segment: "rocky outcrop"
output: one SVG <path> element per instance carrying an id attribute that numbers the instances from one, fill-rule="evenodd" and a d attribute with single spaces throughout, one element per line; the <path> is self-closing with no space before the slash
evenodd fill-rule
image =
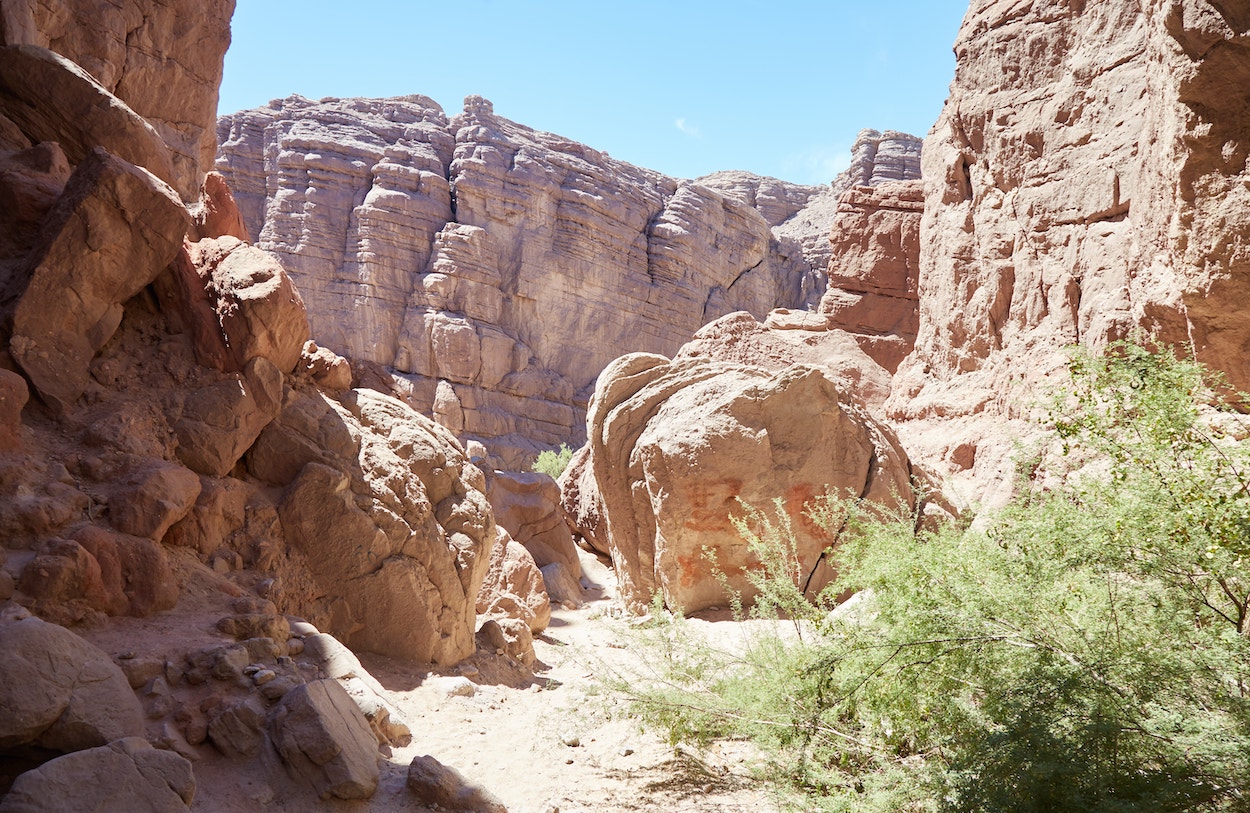
<path id="1" fill-rule="evenodd" d="M 902 419 L 978 413 L 1018 414 L 1040 377 L 1063 364 L 1057 350 L 1075 342 L 1097 347 L 1141 324 L 1168 341 L 1194 341 L 1200 359 L 1225 370 L 1238 388 L 1250 383 L 1245 351 L 1250 334 L 1241 306 L 1250 258 L 1239 236 L 1247 230 L 1246 156 L 1250 150 L 1243 99 L 1225 91 L 1250 73 L 1246 15 L 1223 4 L 1197 0 L 1169 3 L 1078 3 L 1054 0 L 1019 8 L 1005 2 L 974 1 L 956 43 L 957 69 L 949 100 L 924 149 L 926 199 L 922 233 L 920 317 L 917 351 L 903 368 L 893 412 Z"/>
<path id="2" fill-rule="evenodd" d="M 317 587 L 294 609 L 352 647 L 418 660 L 450 664 L 472 654 L 476 600 L 495 538 L 495 526 L 481 471 L 469 463 L 462 448 L 448 432 L 401 402 L 370 390 L 351 390 L 336 400 L 317 392 L 291 393 L 279 418 L 263 431 L 246 458 L 247 470 L 261 481 L 285 489 L 276 509 L 287 546 L 305 560 Z"/>
<path id="3" fill-rule="evenodd" d="M 874 187 L 854 186 L 841 197 L 831 234 L 831 255 L 828 286 L 817 309 L 833 325 L 854 335 L 866 353 L 892 374 L 913 348 L 918 327 L 918 288 L 921 222 L 923 209 L 923 188 L 919 180 L 885 183 Z"/>
<path id="4" fill-rule="evenodd" d="M 169 153 L 169 176 L 150 163 L 123 156 L 146 167 L 171 184 L 187 201 L 197 197 L 204 172 L 211 168 L 216 134 L 214 123 L 224 55 L 231 39 L 229 24 L 235 0 L 209 0 L 205 2 L 148 3 L 137 0 L 11 0 L 0 9 L 0 40 L 5 45 L 27 45 L 45 48 L 76 62 L 94 81 L 153 127 Z M 47 86 L 36 83 L 28 86 L 43 92 Z M 0 76 L 11 77 L 7 67 Z"/>
<path id="5" fill-rule="evenodd" d="M 581 440 L 586 399 L 601 368 L 623 351 L 672 353 L 701 325 L 728 312 L 746 310 L 761 318 L 773 307 L 813 305 L 824 289 L 829 220 L 801 216 L 833 192 L 740 173 L 724 173 L 684 182 L 633 166 L 552 134 L 538 132 L 494 115 L 489 102 L 470 96 L 463 113 L 450 117 L 425 96 L 312 101 L 296 97 L 221 118 L 218 168 L 229 181 L 250 230 L 292 273 L 308 305 L 314 339 L 360 360 L 392 367 L 402 379 L 398 394 L 465 436 L 490 440 L 492 452 L 517 469 L 540 447 Z"/>
<path id="6" fill-rule="evenodd" d="M 190 219 L 172 189 L 143 169 L 96 147 L 78 166 L 43 223 L 39 237 L 24 268 L 18 268 L 8 280 L 12 306 L 9 351 L 46 402 L 64 412 L 86 390 L 90 361 L 119 327 L 124 303 L 153 281 L 176 254 Z M 142 228 L 130 228 L 137 218 Z"/>
<path id="7" fill-rule="evenodd" d="M 590 409 L 588 455 L 603 514 L 595 534 L 607 542 L 624 600 L 636 610 L 646 607 L 653 593 L 659 592 L 668 606 L 690 611 L 727 603 L 726 584 L 749 600 L 755 593 L 745 574 L 760 565 L 734 528 L 734 521 L 750 518 L 745 506 L 774 508 L 792 528 L 801 589 L 819 591 L 833 577 L 822 552 L 836 540 L 806 514 L 813 500 L 826 493 L 847 494 L 889 504 L 910 498 L 910 464 L 890 432 L 842 394 L 822 368 L 792 363 L 780 371 L 695 357 L 673 360 L 644 353 L 618 358 L 600 377 Z"/>

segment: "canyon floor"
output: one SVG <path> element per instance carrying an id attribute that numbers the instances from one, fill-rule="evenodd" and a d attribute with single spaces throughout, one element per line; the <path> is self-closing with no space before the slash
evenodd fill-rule
<path id="1" fill-rule="evenodd" d="M 613 574 L 592 560 L 586 564 L 596 597 L 579 610 L 556 609 L 550 627 L 534 642 L 537 659 L 533 673 L 502 663 L 499 656 L 480 653 L 468 663 L 442 674 L 414 675 L 405 664 L 377 657 L 362 659 L 409 717 L 415 738 L 411 746 L 395 753 L 392 760 L 405 767 L 417 755 L 429 753 L 494 793 L 515 813 L 606 813 L 618 811 L 679 811 L 683 813 L 770 811 L 778 809 L 767 790 L 750 781 L 745 750 L 733 744 L 699 752 L 688 746 L 673 747 L 625 713 L 625 699 L 605 688 L 602 678 L 640 657 L 627 633 L 627 624 L 614 616 Z M 690 621 L 699 636 L 730 645 L 744 631 L 723 613 L 706 613 Z M 460 696 L 466 678 L 472 683 L 472 696 Z"/>

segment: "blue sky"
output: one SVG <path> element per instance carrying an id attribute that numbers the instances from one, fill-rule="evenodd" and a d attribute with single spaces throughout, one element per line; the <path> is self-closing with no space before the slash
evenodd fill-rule
<path id="1" fill-rule="evenodd" d="M 477 93 L 493 101 L 496 114 L 588 144 L 613 156 L 678 177 L 694 177 L 723 169 L 741 169 L 803 183 L 825 183 L 846 166 L 856 133 L 866 127 L 925 134 L 938 115 L 954 72 L 952 46 L 968 0 L 684 0 L 620 2 L 469 0 L 435 3 L 411 0 L 238 0 L 219 104 L 222 113 L 260 105 L 295 92 L 308 97 L 425 94 L 440 103 L 450 116 L 461 109 L 463 96 Z"/>

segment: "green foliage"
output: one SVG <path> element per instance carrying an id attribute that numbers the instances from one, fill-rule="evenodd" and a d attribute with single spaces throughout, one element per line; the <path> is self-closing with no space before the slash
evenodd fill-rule
<path id="1" fill-rule="evenodd" d="M 784 523 L 757 522 L 739 526 L 764 562 L 765 612 L 803 620 L 803 636 L 777 624 L 736 651 L 718 651 L 690 639 L 680 619 L 652 631 L 653 678 L 632 684 L 636 712 L 677 739 L 750 738 L 766 757 L 762 772 L 799 793 L 798 809 L 840 811 L 1238 811 L 1250 809 L 1250 640 L 1247 619 L 1250 591 L 1245 558 L 1250 545 L 1250 456 L 1242 444 L 1217 432 L 1220 384 L 1194 362 L 1122 342 L 1103 356 L 1073 355 L 1070 388 L 1057 395 L 1051 409 L 1055 445 L 1037 457 L 1058 487 L 1026 492 L 985 526 L 941 528 L 916 535 L 912 516 L 885 517 L 851 501 L 827 498 L 812 514 L 840 543 L 832 554 L 840 579 L 818 601 L 796 606 Z M 855 599 L 828 613 L 830 595 L 857 590 Z"/>
<path id="2" fill-rule="evenodd" d="M 570 463 L 574 451 L 566 444 L 562 443 L 558 450 L 545 450 L 541 452 L 531 467 L 533 471 L 546 474 L 557 480 Z"/>

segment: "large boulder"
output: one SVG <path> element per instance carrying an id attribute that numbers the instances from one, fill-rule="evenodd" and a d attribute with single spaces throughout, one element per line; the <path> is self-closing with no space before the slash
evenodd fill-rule
<path id="1" fill-rule="evenodd" d="M 558 561 L 579 577 L 581 573 L 580 564 L 571 534 L 560 510 L 560 488 L 550 476 L 539 472 L 517 472 L 493 471 L 487 475 L 487 495 L 494 511 L 497 524 L 506 529 L 514 540 L 527 549 L 540 568 Z"/>
<path id="2" fill-rule="evenodd" d="M 191 763 L 175 752 L 155 749 L 140 737 L 127 737 L 104 745 L 61 756 L 19 776 L 0 802 L 0 813 L 96 813 L 102 810 L 133 811 L 145 813 L 188 813 L 196 788 Z"/>
<path id="3" fill-rule="evenodd" d="M 104 745 L 116 739 L 144 735 L 143 711 L 124 674 L 108 656 L 67 629 L 31 616 L 18 620 L 0 619 L 0 652 L 0 708 L 7 710 L 0 718 L 0 748 L 31 744 L 58 751 L 69 752 Z"/>
<path id="4" fill-rule="evenodd" d="M 246 458 L 249 471 L 262 480 L 285 489 L 278 509 L 289 550 L 305 559 L 318 588 L 295 610 L 352 647 L 416 660 L 453 663 L 472 654 L 475 604 L 496 535 L 482 472 L 470 464 L 460 444 L 446 430 L 395 399 L 370 390 L 350 390 L 337 401 L 318 392 L 292 393 L 280 417 L 264 430 Z"/>
<path id="5" fill-rule="evenodd" d="M 44 223 L 39 239 L 17 281 L 18 298 L 12 312 L 11 353 L 44 401 L 63 411 L 68 409 L 86 389 L 91 359 L 116 331 L 122 316 L 122 304 L 152 282 L 177 254 L 190 220 L 175 192 L 151 173 L 98 148 L 91 151 L 78 166 Z"/>
<path id="6" fill-rule="evenodd" d="M 862 498 L 890 505 L 911 502 L 910 463 L 890 432 L 844 396 L 821 368 L 796 364 L 780 371 L 697 358 L 674 361 L 655 355 L 635 354 L 616 360 L 600 377 L 589 413 L 590 463 L 603 507 L 607 541 L 623 597 L 634 609 L 643 609 L 657 590 L 668 606 L 691 611 L 727 603 L 725 585 L 751 599 L 753 590 L 745 574 L 760 565 L 735 530 L 734 520 L 746 516 L 745 506 L 782 513 L 790 524 L 803 588 L 817 592 L 833 575 L 821 554 L 835 539 L 806 515 L 813 500 L 827 493 Z"/>
<path id="7" fill-rule="evenodd" d="M 322 798 L 365 799 L 371 798 L 377 787 L 380 774 L 376 741 L 363 714 L 343 688 L 335 680 L 325 679 L 299 686 L 286 694 L 271 715 L 269 730 L 274 745 L 291 772 L 310 784 Z"/>
<path id="8" fill-rule="evenodd" d="M 133 164 L 143 167 L 166 183 L 174 183 L 173 157 L 164 141 L 149 122 L 97 82 L 94 77 L 69 58 L 37 45 L 7 45 L 0 48 L 0 112 L 16 125 L 31 142 L 58 142 L 72 165 L 82 162 L 97 148 L 102 148 Z"/>

